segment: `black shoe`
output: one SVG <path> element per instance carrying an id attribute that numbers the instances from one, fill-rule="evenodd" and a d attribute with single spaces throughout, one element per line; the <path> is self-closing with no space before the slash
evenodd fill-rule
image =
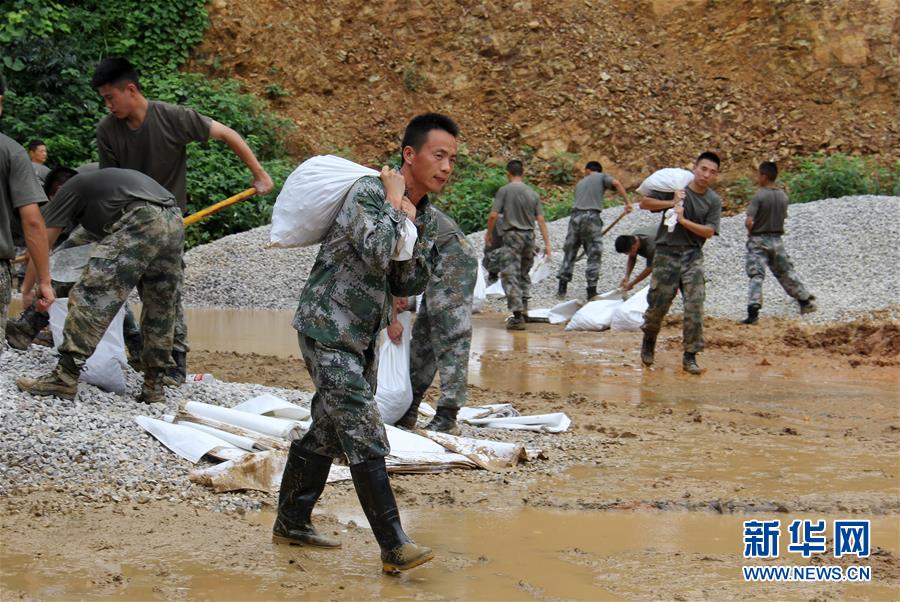
<path id="1" fill-rule="evenodd" d="M 18 319 L 7 321 L 6 335 L 7 343 L 12 347 L 19 350 L 26 350 L 31 344 L 37 336 L 49 323 L 49 314 L 38 312 L 33 305 L 25 309 Z"/>
<path id="2" fill-rule="evenodd" d="M 567 281 L 559 280 L 557 295 L 558 298 L 565 298 L 567 291 Z"/>
<path id="3" fill-rule="evenodd" d="M 434 417 L 425 427 L 425 429 L 449 434 L 459 436 L 461 433 L 457 420 L 458 409 L 454 408 L 438 407 Z"/>
<path id="4" fill-rule="evenodd" d="M 410 406 L 402 417 L 396 422 L 394 426 L 407 430 L 413 430 L 417 427 L 418 412 L 421 401 L 421 398 L 417 399 L 414 398 Z"/>
<path id="5" fill-rule="evenodd" d="M 513 316 L 509 317 L 506 322 L 506 330 L 526 330 L 526 322 L 524 317 L 521 311 L 516 311 Z"/>
<path id="6" fill-rule="evenodd" d="M 383 571 L 387 573 L 395 573 L 416 567 L 432 559 L 434 555 L 431 549 L 415 544 L 403 531 L 395 499 L 388 476 L 384 458 L 377 458 L 349 466 L 359 500 L 380 547 Z"/>
<path id="7" fill-rule="evenodd" d="M 163 384 L 170 386 L 179 386 L 184 384 L 186 379 L 186 352 L 172 350 L 172 357 L 176 365 L 168 370 L 163 378 Z"/>
<path id="8" fill-rule="evenodd" d="M 751 325 L 757 323 L 759 318 L 759 313 L 761 306 L 760 304 L 749 304 L 747 310 L 748 308 L 748 317 L 744 320 L 740 322 L 742 324 Z"/>
<path id="9" fill-rule="evenodd" d="M 596 286 L 589 286 L 586 290 L 586 297 L 587 301 L 591 301 L 593 298 L 597 296 Z"/>
<path id="10" fill-rule="evenodd" d="M 332 458 L 320 455 L 300 448 L 298 441 L 294 441 L 291 446 L 281 481 L 277 514 L 273 527 L 273 539 L 276 543 L 305 544 L 319 547 L 334 548 L 341 547 L 340 540 L 321 535 L 316 531 L 311 522 L 312 510 L 324 490 L 332 463 Z"/>
<path id="11" fill-rule="evenodd" d="M 641 352 L 641 361 L 646 366 L 651 366 L 654 361 L 655 347 L 657 335 L 652 335 L 645 333 L 643 337 Z"/>
<path id="12" fill-rule="evenodd" d="M 702 372 L 700 368 L 696 362 L 696 353 L 685 352 L 683 355 L 683 370 L 691 374 L 698 375 Z"/>
<path id="13" fill-rule="evenodd" d="M 817 307 L 815 303 L 815 298 L 812 294 L 807 299 L 802 301 L 798 300 L 800 307 L 800 311 L 801 315 L 811 313 L 817 311 Z"/>

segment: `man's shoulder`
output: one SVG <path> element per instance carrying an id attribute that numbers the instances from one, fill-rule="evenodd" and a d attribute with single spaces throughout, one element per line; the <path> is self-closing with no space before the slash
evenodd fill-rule
<path id="1" fill-rule="evenodd" d="M 704 199 L 712 205 L 722 206 L 722 200 L 720 196 L 717 192 L 710 188 L 709 187 L 703 195 L 702 195 Z"/>
<path id="2" fill-rule="evenodd" d="M 383 201 L 385 198 L 385 193 L 383 184 L 380 178 L 376 176 L 363 176 L 354 183 L 349 192 L 349 195 L 352 199 L 360 201 L 371 200 L 379 200 Z"/>
<path id="3" fill-rule="evenodd" d="M 108 132 L 113 130 L 121 125 L 122 120 L 118 119 L 113 114 L 109 113 L 100 120 L 97 126 L 97 133 L 99 134 L 102 132 Z"/>

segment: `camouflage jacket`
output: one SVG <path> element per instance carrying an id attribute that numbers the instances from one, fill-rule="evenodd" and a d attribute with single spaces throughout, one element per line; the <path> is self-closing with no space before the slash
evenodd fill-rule
<path id="1" fill-rule="evenodd" d="M 462 308 L 470 313 L 477 272 L 478 257 L 477 252 L 456 223 L 440 210 L 434 209 L 438 225 L 436 244 L 438 252 L 437 262 L 429 280 L 425 293 L 430 314 Z"/>
<path id="2" fill-rule="evenodd" d="M 361 353 L 370 345 L 380 330 L 388 324 L 391 295 L 408 296 L 423 293 L 436 261 L 435 239 L 437 226 L 432 208 L 426 196 L 418 205 L 415 223 L 418 233 L 411 260 L 401 262 L 390 261 L 406 215 L 386 203 L 383 185 L 378 177 L 365 177 L 356 182 L 348 194 L 334 222 L 322 242 L 315 262 L 301 295 L 292 325 L 299 332 L 327 346 Z"/>

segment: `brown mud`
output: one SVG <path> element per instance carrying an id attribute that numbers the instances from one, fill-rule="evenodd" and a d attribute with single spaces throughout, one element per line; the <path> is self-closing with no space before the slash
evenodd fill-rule
<path id="1" fill-rule="evenodd" d="M 798 346 L 796 331 L 813 340 L 840 340 L 832 328 L 889 341 L 897 325 L 878 317 L 853 325 L 813 327 L 768 319 L 751 328 L 716 319 L 707 321 L 708 350 L 699 356 L 704 375 L 688 378 L 680 369 L 680 324 L 672 319 L 661 333 L 656 366 L 642 370 L 638 356 L 640 333 L 566 333 L 558 326 L 536 324 L 523 334 L 504 331 L 501 315 L 476 318 L 469 393 L 471 404 L 511 402 L 523 413 L 566 412 L 574 421 L 570 432 L 555 435 L 466 428 L 466 434 L 534 444 L 543 448 L 547 457 L 507 472 L 457 470 L 446 474 L 396 476 L 392 479 L 407 528 L 414 537 L 436 549 L 436 561 L 398 579 L 379 576 L 376 547 L 348 482 L 328 486 L 316 522 L 345 541 L 336 553 L 275 546 L 268 541 L 273 511 L 227 515 L 165 502 L 102 504 L 71 503 L 50 490 L 3 501 L 1 599 L 61 599 L 84 598 L 261 600 L 274 599 L 570 599 L 892 599 L 900 589 L 900 383 L 893 344 Z M 857 563 L 873 567 L 871 584 L 745 584 L 741 576 L 741 522 L 750 518 L 802 518 L 871 518 L 874 555 Z M 310 384 L 301 360 L 278 342 L 276 354 L 232 353 L 214 321 L 208 332 L 192 319 L 192 335 L 221 337 L 214 350 L 190 353 L 190 371 L 213 373 L 218 379 L 308 389 Z M 840 564 L 829 555 L 811 561 L 783 554 L 774 564 Z M 256 338 L 289 340 L 291 332 L 267 333 Z"/>

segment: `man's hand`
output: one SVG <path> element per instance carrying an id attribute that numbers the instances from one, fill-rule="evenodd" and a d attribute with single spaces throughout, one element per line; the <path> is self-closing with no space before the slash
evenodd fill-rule
<path id="1" fill-rule="evenodd" d="M 390 339 L 393 343 L 398 345 L 401 343 L 403 331 L 403 324 L 398 320 L 396 320 L 390 324 L 387 329 L 387 333 Z"/>
<path id="2" fill-rule="evenodd" d="M 624 212 L 626 213 L 630 213 L 633 211 L 633 207 L 631 203 L 626 203 L 624 206 Z"/>
<path id="3" fill-rule="evenodd" d="M 383 166 L 380 176 L 384 186 L 386 198 L 392 207 L 401 211 L 405 192 L 405 177 L 397 171 L 387 166 Z"/>
<path id="4" fill-rule="evenodd" d="M 621 288 L 625 291 L 629 291 L 633 288 L 634 284 L 630 282 L 626 279 L 623 283 Z"/>
<path id="5" fill-rule="evenodd" d="M 484 243 L 485 247 L 489 247 L 492 243 L 492 240 L 491 231 L 486 229 L 484 239 Z"/>
<path id="6" fill-rule="evenodd" d="M 412 203 L 408 197 L 403 196 L 401 203 L 400 210 L 405 213 L 410 220 L 415 221 L 417 213 L 416 206 Z"/>
<path id="7" fill-rule="evenodd" d="M 627 278 L 623 278 L 619 285 L 621 289 L 622 287 L 624 290 L 629 281 L 629 278 L 625 277 Z"/>
<path id="8" fill-rule="evenodd" d="M 22 309 L 25 309 L 31 306 L 34 301 L 34 292 L 32 288 L 27 289 L 23 289 L 21 297 Z"/>
<path id="9" fill-rule="evenodd" d="M 52 286 L 48 283 L 43 283 L 38 286 L 39 299 L 35 308 L 40 312 L 46 313 L 56 298 Z M 24 302 L 24 294 L 23 296 L 23 304 Z"/>
<path id="10" fill-rule="evenodd" d="M 674 206 L 673 209 L 679 221 L 681 221 L 684 217 L 684 207 L 683 203 L 680 199 Z"/>
<path id="11" fill-rule="evenodd" d="M 252 185 L 256 190 L 256 194 L 260 196 L 265 195 L 271 192 L 274 186 L 272 179 L 264 169 L 260 174 L 254 174 L 254 177 Z"/>
<path id="12" fill-rule="evenodd" d="M 545 244 L 545 253 L 544 253 L 546 258 L 550 258 L 552 251 L 549 242 Z"/>

